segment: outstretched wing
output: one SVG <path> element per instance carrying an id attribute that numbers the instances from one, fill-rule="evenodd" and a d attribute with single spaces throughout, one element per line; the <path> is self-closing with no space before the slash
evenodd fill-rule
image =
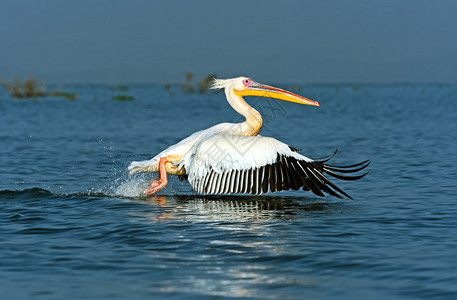
<path id="1" fill-rule="evenodd" d="M 272 138 L 259 136 L 248 136 L 214 135 L 197 143 L 181 162 L 181 166 L 185 167 L 188 175 L 188 179 L 193 189 L 200 193 L 211 194 L 232 194 L 243 193 L 258 194 L 292 189 L 297 190 L 301 188 L 307 191 L 311 191 L 317 195 L 324 196 L 324 192 L 340 198 L 344 196 L 351 198 L 348 194 L 339 188 L 327 178 L 326 174 L 342 180 L 358 180 L 367 174 L 348 176 L 339 173 L 352 173 L 360 171 L 368 166 L 369 161 L 349 166 L 332 166 L 325 164 L 331 157 L 325 160 L 316 161 L 299 154 L 296 149 Z"/>

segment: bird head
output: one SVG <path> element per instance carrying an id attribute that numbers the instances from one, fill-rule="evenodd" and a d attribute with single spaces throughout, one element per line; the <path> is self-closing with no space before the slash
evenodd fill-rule
<path id="1" fill-rule="evenodd" d="M 240 97 L 247 96 L 253 96 L 273 98 L 287 101 L 296 103 L 309 105 L 320 106 L 320 103 L 301 96 L 285 90 L 270 86 L 264 84 L 258 83 L 251 79 L 246 77 L 240 77 L 232 79 L 215 79 L 211 89 L 231 89 L 234 93 Z"/>

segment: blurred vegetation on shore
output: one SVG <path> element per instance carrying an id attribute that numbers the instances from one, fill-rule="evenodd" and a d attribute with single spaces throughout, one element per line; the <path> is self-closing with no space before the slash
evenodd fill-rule
<path id="1" fill-rule="evenodd" d="M 218 77 L 217 76 L 216 74 L 210 74 L 201 79 L 198 83 L 194 84 L 193 79 L 195 76 L 193 72 L 187 72 L 186 76 L 186 80 L 185 83 L 182 83 L 181 86 L 182 91 L 187 94 L 196 93 L 197 91 L 202 94 L 207 92 L 214 78 Z M 165 87 L 168 90 L 170 86 L 169 84 L 166 84 Z"/>
<path id="2" fill-rule="evenodd" d="M 65 98 L 68 100 L 76 100 L 80 94 L 58 90 L 46 92 L 46 86 L 44 82 L 39 80 L 34 77 L 29 77 L 22 82 L 20 78 L 14 78 L 12 82 L 4 80 L 2 82 L 3 87 L 7 90 L 10 96 L 15 99 L 23 99 L 45 97 L 58 97 Z"/>
<path id="3" fill-rule="evenodd" d="M 112 96 L 112 100 L 115 101 L 132 101 L 136 98 L 133 96 L 122 94 L 117 94 L 119 95 Z"/>
<path id="4" fill-rule="evenodd" d="M 61 98 L 69 100 L 74 100 L 78 99 L 80 95 L 78 93 L 65 91 L 61 88 L 53 90 L 47 90 L 45 82 L 34 77 L 31 76 L 24 79 L 16 78 L 12 80 L 2 80 L 1 84 L 13 99 L 34 99 L 50 97 Z M 218 76 L 215 74 L 210 74 L 194 82 L 195 76 L 193 72 L 186 72 L 185 81 L 176 86 L 185 94 L 191 94 L 198 93 L 203 94 L 209 91 L 213 79 Z M 115 87 L 110 87 L 109 90 L 113 93 L 111 96 L 111 100 L 116 101 L 134 101 L 135 97 L 129 94 L 130 86 L 122 85 Z M 165 86 L 165 90 L 169 93 L 172 98 L 175 95 L 173 86 L 174 84 L 167 83 Z"/>

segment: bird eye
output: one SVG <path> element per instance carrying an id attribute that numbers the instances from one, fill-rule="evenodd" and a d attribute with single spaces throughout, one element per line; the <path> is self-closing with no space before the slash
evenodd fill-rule
<path id="1" fill-rule="evenodd" d="M 243 79 L 243 84 L 246 86 L 250 85 L 251 81 L 250 79 L 245 79 L 244 81 Z"/>

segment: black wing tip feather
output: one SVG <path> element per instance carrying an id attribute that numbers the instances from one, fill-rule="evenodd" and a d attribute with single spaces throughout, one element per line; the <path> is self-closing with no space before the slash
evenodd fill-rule
<path id="1" fill-rule="evenodd" d="M 231 176 L 236 176 L 229 189 L 226 185 L 229 183 L 224 182 L 225 188 L 221 187 L 212 188 L 212 181 L 216 180 L 221 176 L 221 178 L 232 178 L 230 176 L 217 175 L 212 169 L 204 180 L 204 184 L 200 191 L 206 194 L 258 194 L 292 189 L 297 190 L 301 188 L 306 191 L 311 191 L 318 196 L 325 197 L 324 193 L 340 198 L 346 197 L 353 200 L 351 196 L 338 187 L 323 174 L 327 174 L 335 178 L 347 181 L 352 181 L 360 179 L 367 175 L 369 172 L 359 175 L 344 175 L 339 173 L 351 174 L 364 170 L 370 163 L 370 159 L 357 164 L 342 166 L 327 165 L 326 162 L 336 155 L 338 148 L 334 153 L 319 161 L 310 161 L 300 160 L 290 156 L 278 154 L 275 163 L 262 166 L 258 168 L 252 168 L 248 170 L 236 170 Z M 293 151 L 297 148 L 290 149 Z"/>
<path id="2" fill-rule="evenodd" d="M 334 157 L 337 153 L 339 149 L 337 147 L 334 152 L 332 154 L 319 158 L 312 159 L 315 160 L 317 162 L 322 163 L 322 164 L 328 161 Z"/>
<path id="3" fill-rule="evenodd" d="M 328 174 L 336 178 L 343 180 L 357 180 L 362 178 L 368 174 L 368 172 L 364 173 L 365 174 L 351 176 L 339 174 L 342 173 L 347 173 L 345 174 L 355 173 L 359 172 L 365 169 L 370 165 L 371 161 L 370 160 L 366 160 L 364 161 L 356 164 L 343 166 L 333 166 L 325 164 L 318 162 L 318 163 L 322 165 L 323 170 Z"/>
<path id="4" fill-rule="evenodd" d="M 360 166 L 364 166 L 362 167 L 364 168 L 371 164 L 371 160 L 367 160 L 351 165 L 340 166 L 332 165 L 334 166 L 326 165 L 329 167 L 339 169 L 348 169 L 355 168 Z M 319 163 L 324 163 L 321 161 L 319 161 Z"/>
<path id="5" fill-rule="evenodd" d="M 302 150 L 303 149 L 299 149 L 289 145 L 290 146 L 288 146 L 291 151 L 293 152 L 297 152 Z"/>

